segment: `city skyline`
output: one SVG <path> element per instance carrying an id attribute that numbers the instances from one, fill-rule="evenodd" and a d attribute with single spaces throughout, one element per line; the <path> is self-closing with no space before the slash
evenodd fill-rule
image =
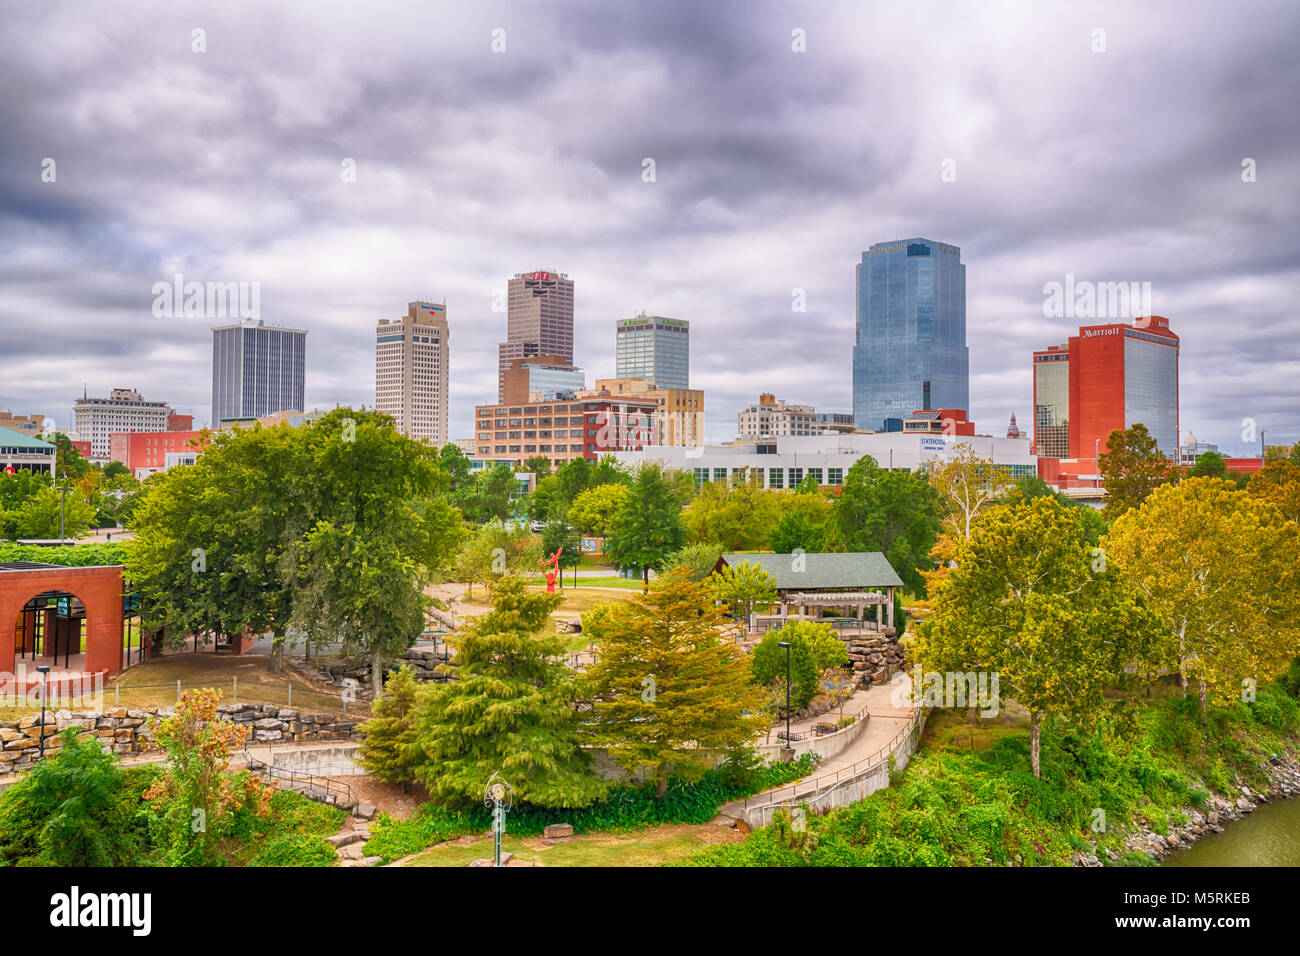
<path id="1" fill-rule="evenodd" d="M 1300 15 L 1286 5 L 1260 4 L 1258 17 L 1164 5 L 1041 11 L 1023 22 L 992 11 L 946 11 L 952 30 L 926 37 L 926 5 L 787 7 L 612 9 L 577 3 L 566 13 L 507 4 L 489 11 L 315 10 L 310 19 L 264 21 L 245 11 L 156 11 L 128 3 L 109 12 L 65 8 L 13 13 L 3 39 L 6 137 L 0 145 L 0 220 L 11 239 L 0 296 L 0 409 L 50 415 L 63 430 L 75 391 L 137 387 L 202 421 L 211 420 L 207 339 L 217 317 L 156 316 L 153 286 L 180 273 L 195 281 L 257 283 L 265 321 L 312 331 L 305 407 L 373 404 L 373 324 L 416 288 L 433 290 L 456 318 L 449 439 L 471 435 L 474 404 L 492 401 L 506 314 L 494 308 L 512 273 L 547 263 L 576 281 L 573 361 L 593 379 L 614 374 L 614 321 L 644 311 L 691 322 L 691 385 L 708 393 L 706 440 L 730 439 L 736 413 L 762 391 L 830 412 L 851 411 L 854 283 L 846 265 L 872 244 L 895 236 L 930 236 L 961 248 L 968 271 L 969 414 L 980 432 L 999 434 L 1011 413 L 1033 422 L 1031 353 L 1079 328 L 1132 317 L 1049 315 L 1047 284 L 1150 282 L 1153 311 L 1176 322 L 1182 344 L 1180 426 L 1232 454 L 1252 450 L 1240 423 L 1251 418 L 1273 443 L 1300 439 L 1295 397 L 1300 355 L 1289 298 L 1299 276 L 1297 135 L 1279 116 L 1300 70 L 1286 48 Z M 283 63 L 268 63 L 238 39 L 256 32 L 283 49 Z M 506 30 L 506 53 L 492 53 L 491 33 Z M 205 29 L 206 52 L 191 51 L 195 27 Z M 792 30 L 806 31 L 806 53 L 792 50 Z M 413 131 L 440 129 L 436 145 Z M 1223 122 L 1199 122 L 1207 107 Z"/>

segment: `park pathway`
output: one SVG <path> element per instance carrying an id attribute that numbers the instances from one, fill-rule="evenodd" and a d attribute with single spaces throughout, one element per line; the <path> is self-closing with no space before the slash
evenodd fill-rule
<path id="1" fill-rule="evenodd" d="M 793 783 L 771 788 L 745 799 L 731 802 L 719 809 L 723 816 L 749 820 L 757 814 L 763 822 L 770 818 L 770 807 L 792 806 L 862 777 L 879 772 L 879 766 L 887 764 L 890 754 L 898 754 L 904 758 L 912 751 L 900 752 L 908 745 L 911 735 L 907 732 L 918 723 L 919 715 L 910 702 L 910 675 L 900 671 L 889 684 L 873 686 L 854 695 L 845 711 L 856 712 L 864 701 L 869 713 L 866 726 L 850 745 L 841 752 L 822 761 L 811 775 Z M 825 716 L 792 724 L 793 732 L 807 731 Z"/>

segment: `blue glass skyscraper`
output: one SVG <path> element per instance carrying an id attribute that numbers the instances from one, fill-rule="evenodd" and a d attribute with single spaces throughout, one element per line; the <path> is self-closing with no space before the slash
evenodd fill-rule
<path id="1" fill-rule="evenodd" d="M 965 270 L 958 247 L 920 238 L 874 244 L 857 265 L 856 339 L 853 354 L 853 415 L 859 429 L 892 430 L 888 420 L 907 419 L 915 409 L 969 409 L 969 358 L 965 330 Z"/>

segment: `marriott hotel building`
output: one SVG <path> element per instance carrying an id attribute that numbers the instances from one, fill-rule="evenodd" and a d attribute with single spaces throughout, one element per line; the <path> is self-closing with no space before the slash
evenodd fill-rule
<path id="1" fill-rule="evenodd" d="M 1085 470 L 1089 479 L 1096 475 L 1096 455 L 1105 449 L 1110 432 L 1141 422 L 1154 437 L 1161 452 L 1173 460 L 1177 458 L 1179 438 L 1178 383 L 1179 337 L 1169 329 L 1169 319 L 1160 316 L 1138 317 L 1132 325 L 1118 324 L 1083 327 L 1064 344 L 1034 352 L 1034 442 L 1044 478 L 1051 481 L 1054 475 Z M 1059 459 L 1055 465 L 1043 459 Z"/>

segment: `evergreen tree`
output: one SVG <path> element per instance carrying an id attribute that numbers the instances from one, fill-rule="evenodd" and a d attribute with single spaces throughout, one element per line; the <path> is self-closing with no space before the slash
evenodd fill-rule
<path id="1" fill-rule="evenodd" d="M 364 735 L 360 749 L 360 762 L 370 775 L 382 781 L 402 783 L 404 793 L 406 783 L 414 778 L 414 771 L 419 758 L 419 748 L 415 730 L 415 705 L 419 686 L 411 669 L 406 665 L 389 676 L 385 688 L 385 695 L 373 701 L 371 707 L 372 717 L 358 728 Z"/>
<path id="2" fill-rule="evenodd" d="M 564 663 L 564 644 L 550 632 L 550 615 L 562 598 L 527 588 L 522 578 L 507 574 L 492 587 L 493 610 L 448 640 L 456 660 L 456 681 L 422 684 L 416 702 L 416 735 L 420 752 L 415 773 L 435 798 L 467 807 L 481 802 L 486 782 L 496 772 L 513 786 L 518 799 L 539 806 L 565 808 L 586 806 L 603 792 L 603 784 L 587 772 L 590 759 L 579 743 L 578 688 L 574 675 Z"/>
<path id="3" fill-rule="evenodd" d="M 652 779 L 660 796 L 665 795 L 669 777 L 697 778 L 716 758 L 736 753 L 751 744 L 764 727 L 762 692 L 752 684 L 742 651 L 719 638 L 726 622 L 704 587 L 677 570 L 659 579 L 653 588 L 633 601 L 607 608 L 601 615 L 584 616 L 584 626 L 597 644 L 597 660 L 587 674 L 594 705 L 586 728 L 592 743 L 603 748 L 619 766 Z"/>

